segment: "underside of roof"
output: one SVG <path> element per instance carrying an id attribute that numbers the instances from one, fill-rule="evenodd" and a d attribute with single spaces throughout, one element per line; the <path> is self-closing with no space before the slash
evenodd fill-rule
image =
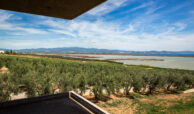
<path id="1" fill-rule="evenodd" d="M 28 13 L 42 15 L 47 16 L 60 18 L 67 19 L 73 19 L 84 13 L 89 10 L 102 3 L 106 1 L 107 0 L 0 0 L 0 9 L 15 11 Z"/>

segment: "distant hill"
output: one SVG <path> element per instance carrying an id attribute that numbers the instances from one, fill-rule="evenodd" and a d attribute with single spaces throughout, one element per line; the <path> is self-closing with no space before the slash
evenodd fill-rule
<path id="1" fill-rule="evenodd" d="M 103 53 L 120 54 L 127 54 L 144 55 L 194 55 L 194 51 L 133 51 L 117 50 L 100 49 L 92 48 L 88 48 L 72 47 L 64 47 L 62 48 L 43 48 L 31 49 L 27 49 L 13 50 L 13 51 L 29 53 Z M 2 49 L 5 50 L 7 49 Z"/>

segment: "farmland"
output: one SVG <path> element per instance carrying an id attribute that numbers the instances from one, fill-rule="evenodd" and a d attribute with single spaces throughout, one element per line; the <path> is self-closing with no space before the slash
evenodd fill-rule
<path id="1" fill-rule="evenodd" d="M 29 54 L 28 52 L 29 55 L 38 56 L 48 56 L 52 57 L 71 58 L 80 59 L 95 60 L 99 60 L 108 61 L 117 62 L 130 65 L 142 65 L 153 66 L 163 68 L 184 69 L 187 70 L 194 70 L 194 56 L 190 55 L 138 55 L 120 54 L 106 54 L 102 53 L 90 54 L 86 53 L 88 54 L 71 54 L 65 53 L 67 54 L 61 53 L 33 53 Z M 26 56 L 26 53 L 25 54 Z"/>
<path id="2" fill-rule="evenodd" d="M 6 68 L 8 72 L 0 73 L 0 101 L 6 101 L 11 99 L 10 94 L 18 94 L 24 92 L 26 93 L 28 97 L 37 96 L 62 92 L 68 91 L 72 90 L 84 96 L 85 92 L 89 90 L 90 93 L 92 93 L 93 101 L 97 102 L 101 101 L 106 102 L 98 105 L 106 107 L 114 105 L 125 104 L 127 100 L 121 101 L 123 100 L 114 101 L 110 104 L 108 100 L 111 99 L 111 96 L 120 96 L 124 99 L 133 99 L 131 105 L 133 104 L 139 111 L 146 106 L 151 106 L 148 108 L 154 108 L 154 110 L 161 110 L 159 109 L 155 109 L 152 104 L 148 105 L 141 102 L 143 100 L 138 98 L 140 97 L 146 99 L 152 99 L 154 96 L 162 94 L 171 94 L 175 93 L 178 94 L 185 90 L 194 87 L 194 71 L 190 70 L 170 69 L 154 67 L 146 66 L 127 65 L 114 63 L 103 61 L 94 61 L 96 60 L 89 61 L 81 59 L 75 60 L 68 60 L 60 58 L 38 57 L 13 56 L 7 55 L 0 55 L 0 68 L 4 67 L 4 69 Z M 189 110 L 193 105 L 193 94 L 189 94 L 189 100 L 186 101 L 191 104 L 186 105 Z M 164 110 L 173 111 L 173 107 Z M 185 102 L 181 101 L 179 103 L 185 104 Z"/>

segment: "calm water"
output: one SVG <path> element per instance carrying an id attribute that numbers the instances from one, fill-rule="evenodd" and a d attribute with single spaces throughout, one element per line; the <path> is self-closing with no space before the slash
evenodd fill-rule
<path id="1" fill-rule="evenodd" d="M 136 65 L 146 65 L 159 67 L 166 68 L 174 68 L 181 69 L 194 70 L 194 57 L 175 57 L 159 56 L 140 56 L 124 55 L 101 55 L 85 54 L 80 54 L 83 55 L 93 57 L 99 57 L 97 58 L 93 58 L 96 59 L 104 60 L 107 59 L 162 59 L 165 61 L 148 61 L 132 60 L 115 60 L 113 61 L 120 62 L 121 62 L 125 64 Z M 78 55 L 77 53 L 76 55 Z"/>

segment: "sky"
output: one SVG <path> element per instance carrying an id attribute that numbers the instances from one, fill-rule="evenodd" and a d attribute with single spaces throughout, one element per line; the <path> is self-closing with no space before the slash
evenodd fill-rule
<path id="1" fill-rule="evenodd" d="M 96 7 L 82 15 L 72 20 L 68 20 L 56 18 L 34 15 L 3 10 L 0 10 L 0 48 L 15 49 L 38 48 L 46 48 L 69 47 L 82 47 L 87 48 L 110 49 L 137 51 L 148 51 L 152 50 L 159 51 L 194 51 L 194 0 L 108 0 L 108 1 Z"/>

